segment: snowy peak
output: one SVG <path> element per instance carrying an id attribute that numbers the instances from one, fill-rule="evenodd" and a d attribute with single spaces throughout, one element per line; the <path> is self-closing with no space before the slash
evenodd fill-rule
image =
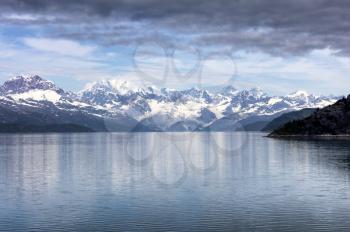
<path id="1" fill-rule="evenodd" d="M 63 93 L 63 90 L 56 87 L 54 83 L 50 81 L 44 79 L 37 75 L 33 75 L 35 76 L 18 76 L 11 79 L 5 82 L 0 88 L 0 94 L 2 95 L 19 94 L 35 90 L 50 90 L 54 91 L 58 93 Z"/>
<path id="2" fill-rule="evenodd" d="M 309 95 L 306 91 L 300 90 L 297 91 L 287 95 L 285 98 L 289 101 L 295 104 L 296 103 L 305 105 L 314 104 L 312 103 L 320 97 L 315 97 L 314 95 L 310 94 Z"/>
<path id="3" fill-rule="evenodd" d="M 231 97 L 233 103 L 237 103 L 243 106 L 254 105 L 255 105 L 258 103 L 265 102 L 269 97 L 269 96 L 258 88 L 254 88 L 252 89 L 251 89 L 239 91 L 234 95 L 230 96 L 230 99 Z"/>
<path id="4" fill-rule="evenodd" d="M 230 85 L 231 86 L 227 86 L 223 88 L 220 92 L 222 95 L 227 96 L 234 95 L 238 93 L 238 90 L 232 86 Z"/>
<path id="5" fill-rule="evenodd" d="M 242 93 L 247 96 L 252 97 L 256 99 L 260 98 L 267 97 L 267 94 L 263 92 L 260 88 L 252 88 L 248 90 L 243 90 Z"/>
<path id="6" fill-rule="evenodd" d="M 144 89 L 138 87 L 137 85 L 133 83 L 128 81 L 122 80 L 112 79 L 114 80 L 104 80 L 96 82 L 89 83 L 87 84 L 82 92 L 97 92 L 101 91 L 110 92 L 121 95 L 125 95 L 133 93 L 138 91 L 142 91 Z"/>
<path id="7" fill-rule="evenodd" d="M 110 105 L 108 106 L 115 105 L 119 105 L 119 101 L 125 100 L 125 97 L 129 97 L 135 93 L 144 94 L 148 92 L 148 91 L 152 92 L 153 90 L 151 87 L 146 90 L 139 88 L 133 83 L 127 81 L 119 80 L 103 80 L 101 81 L 95 82 L 87 84 L 84 89 L 79 94 L 82 101 L 87 103 L 91 103 L 95 105 L 104 105 L 102 106 Z"/>
<path id="8" fill-rule="evenodd" d="M 137 89 L 137 86 L 130 82 L 121 80 L 109 80 L 108 82 L 109 84 L 115 92 L 116 92 L 123 95 L 133 92 Z"/>
<path id="9" fill-rule="evenodd" d="M 302 90 L 299 90 L 297 91 L 287 95 L 288 98 L 301 99 L 305 99 L 309 97 L 310 96 L 307 92 Z"/>

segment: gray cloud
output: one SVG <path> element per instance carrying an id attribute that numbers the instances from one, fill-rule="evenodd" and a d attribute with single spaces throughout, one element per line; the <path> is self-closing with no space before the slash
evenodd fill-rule
<path id="1" fill-rule="evenodd" d="M 270 0 L 261 1 L 257 0 L 217 0 L 213 1 L 201 0 L 179 0 L 175 1 L 155 0 L 63 0 L 57 1 L 51 0 L 2 0 L 0 4 L 2 23 L 26 26 L 42 26 L 44 32 L 49 36 L 58 36 L 73 39 L 95 41 L 104 45 L 123 44 L 136 44 L 154 40 L 170 45 L 187 44 L 203 47 L 230 47 L 237 49 L 259 50 L 276 55 L 299 55 L 316 49 L 329 48 L 334 49 L 345 55 L 350 55 L 349 39 L 350 35 L 350 2 L 337 0 L 296 0 L 292 1 Z M 37 16 L 35 19 L 7 17 L 12 14 L 29 14 Z"/>

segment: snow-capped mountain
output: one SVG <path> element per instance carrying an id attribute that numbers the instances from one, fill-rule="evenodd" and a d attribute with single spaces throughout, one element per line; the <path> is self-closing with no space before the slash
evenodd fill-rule
<path id="1" fill-rule="evenodd" d="M 102 107 L 97 106 L 85 103 L 80 100 L 79 96 L 73 93 L 64 91 L 56 86 L 53 82 L 45 80 L 38 76 L 19 76 L 6 81 L 0 88 L 0 123 L 32 124 L 33 125 L 68 124 L 75 124 L 85 126 L 96 131 L 105 131 L 107 125 L 116 130 L 126 130 L 130 127 L 134 127 L 138 122 L 129 116 L 121 114 L 117 112 L 110 112 Z"/>
<path id="2" fill-rule="evenodd" d="M 260 89 L 238 90 L 231 86 L 227 86 L 218 92 L 210 92 L 204 89 L 192 88 L 185 90 L 177 90 L 164 88 L 160 89 L 151 86 L 142 88 L 127 81 L 113 80 L 107 80 L 88 84 L 85 89 L 77 93 L 68 92 L 58 87 L 52 82 L 37 76 L 19 76 L 6 81 L 0 88 L 0 119 L 1 123 L 14 122 L 43 123 L 62 122 L 77 123 L 98 130 L 124 131 L 141 130 L 150 130 L 161 131 L 166 130 L 175 131 L 211 129 L 215 130 L 234 129 L 239 121 L 251 118 L 271 118 L 276 117 L 285 112 L 307 108 L 320 108 L 331 104 L 340 98 L 334 97 L 316 96 L 300 91 L 284 96 L 270 96 Z"/>
<path id="3" fill-rule="evenodd" d="M 63 92 L 63 90 L 57 87 L 56 87 L 54 83 L 50 81 L 42 79 L 42 78 L 36 75 L 34 76 L 18 76 L 11 79 L 7 81 L 1 86 L 0 87 L 0 95 L 17 94 L 24 93 L 29 91 L 36 90 L 41 90 L 45 91 L 48 90 L 58 92 Z"/>

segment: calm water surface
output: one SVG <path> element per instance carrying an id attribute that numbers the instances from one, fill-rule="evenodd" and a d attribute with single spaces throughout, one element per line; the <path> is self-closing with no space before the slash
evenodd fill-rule
<path id="1" fill-rule="evenodd" d="M 112 133 L 93 133 L 89 134 L 44 134 L 0 135 L 0 231 L 154 231 L 201 231 L 205 230 L 234 231 L 350 231 L 350 142 L 345 140 L 327 141 L 293 141 L 266 138 L 260 133 L 136 133 L 132 134 Z"/>

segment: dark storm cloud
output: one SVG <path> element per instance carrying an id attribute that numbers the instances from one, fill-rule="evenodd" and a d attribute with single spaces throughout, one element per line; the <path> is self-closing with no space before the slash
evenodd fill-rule
<path id="1" fill-rule="evenodd" d="M 166 40 L 175 43 L 188 43 L 205 47 L 212 46 L 216 47 L 225 46 L 242 49 L 260 50 L 277 55 L 300 54 L 316 49 L 329 48 L 337 50 L 344 54 L 350 54 L 349 40 L 350 36 L 350 1 L 302 0 L 285 1 L 281 0 L 268 0 L 264 1 L 254 0 L 217 0 L 213 1 L 207 0 L 112 0 L 51 0 L 1 0 L 0 6 L 3 23 L 7 23 L 27 25 L 46 25 L 51 36 L 61 36 L 79 40 L 83 39 L 90 40 L 106 44 L 127 44 L 133 42 L 137 43 L 152 40 Z M 28 14 L 39 15 L 35 20 L 12 18 L 5 17 L 10 14 Z"/>

